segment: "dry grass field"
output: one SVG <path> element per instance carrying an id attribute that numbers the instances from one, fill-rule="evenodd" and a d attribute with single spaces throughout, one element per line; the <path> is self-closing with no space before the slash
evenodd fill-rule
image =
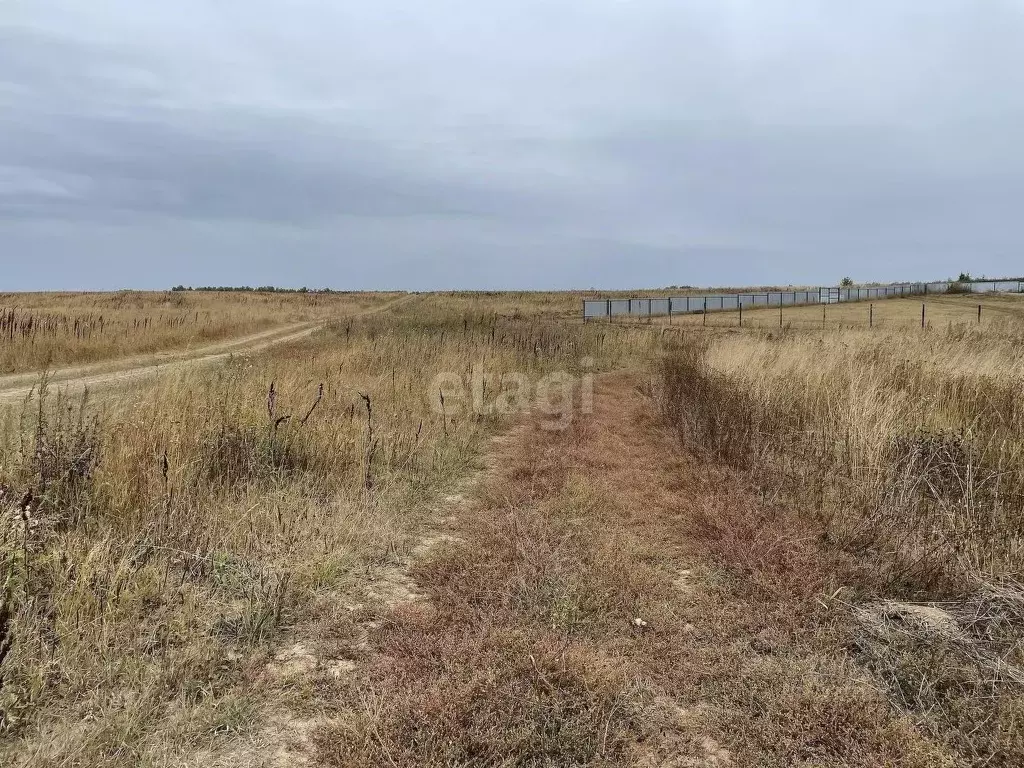
<path id="1" fill-rule="evenodd" d="M 842 616 L 838 624 L 851 655 L 883 685 L 894 705 L 912 714 L 919 728 L 944 747 L 949 764 L 1018 765 L 1024 758 L 1024 407 L 1024 329 L 1016 297 L 990 300 L 985 306 L 1013 309 L 988 325 L 951 324 L 942 330 L 898 329 L 754 332 L 688 340 L 662 361 L 658 398 L 667 419 L 698 452 L 742 471 L 775 506 L 798 512 L 800 538 L 791 538 L 775 519 L 761 519 L 759 531 L 744 530 L 752 522 L 734 509 L 704 520 L 724 561 L 734 560 L 748 545 L 734 541 L 738 530 L 760 542 L 755 551 L 744 553 L 758 570 L 769 551 L 781 561 L 797 556 L 807 539 L 817 542 L 815 558 L 828 557 L 824 574 L 809 566 L 807 582 L 820 578 L 819 605 Z"/>
<path id="2" fill-rule="evenodd" d="M 55 390 L 3 412 L 0 466 L 4 511 L 2 570 L 3 684 L 0 693 L 5 765 L 208 765 L 211 753 L 227 749 L 226 764 L 258 764 L 261 752 L 232 756 L 231 747 L 251 735 L 290 699 L 303 699 L 288 675 L 304 669 L 320 642 L 331 652 L 325 675 L 344 669 L 366 650 L 346 646 L 359 624 L 379 615 L 401 584 L 397 568 L 418 541 L 431 502 L 471 469 L 481 442 L 496 420 L 447 406 L 446 415 L 436 414 L 429 385 L 437 371 L 468 373 L 471 363 L 482 360 L 489 371 L 535 373 L 578 366 L 582 357 L 600 355 L 604 365 L 615 366 L 652 341 L 645 329 L 611 333 L 546 321 L 509 319 L 489 310 L 486 299 L 455 298 L 411 301 L 390 315 L 339 321 L 302 342 L 212 368 L 187 369 L 130 391 L 68 401 Z"/>
<path id="3" fill-rule="evenodd" d="M 106 294 L 41 293 L 37 294 L 0 294 L 0 375 L 40 371 L 45 368 L 98 362 L 204 344 L 294 324 L 325 319 L 387 299 L 385 294 L 319 294 L 224 292 L 122 292 Z"/>
<path id="4" fill-rule="evenodd" d="M 988 297 L 982 325 L 958 322 L 959 303 L 924 331 L 892 320 L 877 327 L 746 327 L 730 331 L 579 322 L 579 294 L 453 294 L 418 295 L 373 315 L 354 316 L 390 297 L 280 297 L 186 296 L 240 335 L 278 322 L 324 321 L 324 329 L 288 344 L 205 365 L 181 366 L 127 388 L 70 396 L 51 386 L 0 410 L 0 764 L 19 766 L 556 766 L 1019 765 L 1024 759 L 1024 399 L 1024 319 L 1013 298 Z M 143 340 L 101 352 L 65 347 L 65 362 L 138 355 Z M 49 298 L 47 313 L 71 315 L 111 296 Z M 190 337 L 153 336 L 167 350 Z"/>

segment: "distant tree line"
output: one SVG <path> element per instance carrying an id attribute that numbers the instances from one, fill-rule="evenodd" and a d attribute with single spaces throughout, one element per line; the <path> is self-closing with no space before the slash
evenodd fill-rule
<path id="1" fill-rule="evenodd" d="M 246 286 L 201 286 L 197 287 L 178 285 L 171 288 L 173 292 L 192 291 L 223 292 L 249 292 L 272 293 L 323 293 L 327 294 L 336 293 L 343 293 L 343 291 L 336 291 L 330 288 L 310 289 L 304 286 L 300 288 L 293 288 L 272 286 L 260 286 L 256 287 Z"/>

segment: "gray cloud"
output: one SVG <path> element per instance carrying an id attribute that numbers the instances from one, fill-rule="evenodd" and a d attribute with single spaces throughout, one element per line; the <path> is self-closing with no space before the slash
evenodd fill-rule
<path id="1" fill-rule="evenodd" d="M 265 282 L 353 287 L 611 287 L 649 284 L 833 281 L 845 273 L 868 279 L 942 276 L 965 269 L 993 274 L 1019 271 L 1024 226 L 1014 206 L 1024 193 L 1024 158 L 1017 149 L 1024 120 L 1024 2 L 944 0 L 913 6 L 870 0 L 846 8 L 821 0 L 796 3 L 747 0 L 500 0 L 482 5 L 450 0 L 421 5 L 317 0 L 184 0 L 164 9 L 126 0 L 17 0 L 0 14 L 0 261 L 10 288 L 160 286 L 173 282 Z"/>

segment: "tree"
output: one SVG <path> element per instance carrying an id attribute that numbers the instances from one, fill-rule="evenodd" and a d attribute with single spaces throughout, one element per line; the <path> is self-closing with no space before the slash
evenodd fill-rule
<path id="1" fill-rule="evenodd" d="M 969 272 L 961 272 L 957 280 L 959 282 L 971 282 L 972 278 Z"/>
<path id="2" fill-rule="evenodd" d="M 850 287 L 854 285 L 854 281 L 849 276 L 841 278 L 840 287 Z"/>

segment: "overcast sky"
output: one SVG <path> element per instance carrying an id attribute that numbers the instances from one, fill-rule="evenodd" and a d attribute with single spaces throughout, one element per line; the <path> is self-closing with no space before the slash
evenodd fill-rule
<path id="1" fill-rule="evenodd" d="M 1024 0 L 433 0 L 429 3 L 386 0 L 0 0 L 0 290 L 162 288 L 177 284 L 272 284 L 367 288 L 607 288 L 691 284 L 834 283 L 845 274 L 860 280 L 940 278 L 965 270 L 992 275 L 1024 271 Z"/>

